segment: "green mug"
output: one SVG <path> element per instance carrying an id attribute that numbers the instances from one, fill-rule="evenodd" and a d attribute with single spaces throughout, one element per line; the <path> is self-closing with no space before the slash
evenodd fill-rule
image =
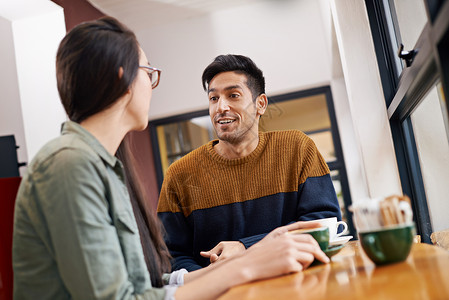
<path id="1" fill-rule="evenodd" d="M 327 250 L 329 245 L 329 228 L 327 227 L 320 227 L 318 228 L 307 228 L 290 231 L 290 233 L 295 234 L 310 234 L 318 243 L 320 247 L 323 251 Z"/>
<path id="2" fill-rule="evenodd" d="M 414 224 L 391 226 L 373 231 L 359 232 L 359 239 L 362 247 L 365 253 L 376 265 L 380 265 L 404 261 L 409 255 L 413 242 L 413 238 L 415 234 L 415 225 Z"/>

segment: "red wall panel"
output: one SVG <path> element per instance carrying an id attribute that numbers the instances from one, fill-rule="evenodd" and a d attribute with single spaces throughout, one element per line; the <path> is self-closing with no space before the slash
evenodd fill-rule
<path id="1" fill-rule="evenodd" d="M 16 195 L 21 179 L 20 177 L 13 177 L 11 178 L 0 178 L 0 300 L 8 300 L 12 299 L 13 276 L 12 265 L 12 238 L 13 230 L 14 208 Z"/>

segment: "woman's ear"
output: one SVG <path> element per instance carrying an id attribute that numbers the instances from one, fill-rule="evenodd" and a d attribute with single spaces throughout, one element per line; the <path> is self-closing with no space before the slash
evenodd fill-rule
<path id="1" fill-rule="evenodd" d="M 257 112 L 260 116 L 264 114 L 267 108 L 268 104 L 268 100 L 266 94 L 262 94 L 257 97 L 256 102 Z"/>
<path id="2" fill-rule="evenodd" d="M 121 79 L 123 76 L 124 72 L 123 67 L 119 67 L 118 74 L 119 79 Z M 127 93 L 130 93 L 131 91 L 130 87 L 129 89 L 128 87 Z"/>

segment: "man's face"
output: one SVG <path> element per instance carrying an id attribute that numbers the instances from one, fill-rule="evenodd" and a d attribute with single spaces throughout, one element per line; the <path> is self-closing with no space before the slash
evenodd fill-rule
<path id="1" fill-rule="evenodd" d="M 246 83 L 247 80 L 246 75 L 233 72 L 223 72 L 215 76 L 211 81 L 208 88 L 209 108 L 209 114 L 217 135 L 220 140 L 228 142 L 232 144 L 236 144 L 250 140 L 258 137 L 258 128 L 259 116 L 263 111 L 258 110 L 256 104 L 253 100 L 252 94 Z"/>

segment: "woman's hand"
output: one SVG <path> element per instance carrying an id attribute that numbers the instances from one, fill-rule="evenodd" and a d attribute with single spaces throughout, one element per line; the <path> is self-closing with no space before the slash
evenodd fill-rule
<path id="1" fill-rule="evenodd" d="M 277 228 L 271 232 L 263 239 L 248 249 L 244 255 L 238 259 L 245 259 L 248 264 L 248 274 L 251 278 L 250 280 L 262 279 L 271 277 L 300 271 L 307 268 L 316 258 L 324 263 L 328 263 L 330 260 L 320 248 L 317 242 L 311 235 L 305 234 L 289 234 L 290 231 L 306 228 L 315 228 L 321 226 L 317 223 L 313 222 L 298 222 Z"/>
<path id="2" fill-rule="evenodd" d="M 317 228 L 321 226 L 320 223 L 312 221 L 299 221 L 294 223 L 279 227 L 278 227 L 269 233 L 264 239 L 268 239 L 277 237 L 285 233 L 290 232 L 295 230 L 304 229 Z"/>
<path id="3" fill-rule="evenodd" d="M 176 299 L 214 299 L 233 286 L 256 280 L 265 279 L 300 271 L 306 268 L 316 259 L 328 264 L 329 259 L 321 250 L 318 244 L 313 237 L 307 234 L 289 234 L 288 232 L 298 229 L 307 228 L 314 228 L 320 225 L 312 222 L 298 222 L 289 225 L 280 227 L 272 231 L 262 240 L 241 253 L 223 261 L 223 262 L 213 264 L 208 267 L 186 274 L 184 277 L 186 285 L 178 288 L 176 295 Z"/>

